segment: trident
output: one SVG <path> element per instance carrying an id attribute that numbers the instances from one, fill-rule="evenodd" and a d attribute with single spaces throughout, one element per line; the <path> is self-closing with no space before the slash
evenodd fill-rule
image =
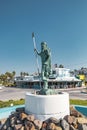
<path id="1" fill-rule="evenodd" d="M 38 74 L 40 76 L 39 67 L 38 58 L 37 53 L 35 53 L 36 61 Z M 32 36 L 34 46 L 34 50 L 36 50 L 36 45 L 34 33 L 33 31 Z M 41 81 L 40 83 L 40 88 L 41 86 Z M 39 77 L 39 78 L 40 78 L 40 77 Z"/>

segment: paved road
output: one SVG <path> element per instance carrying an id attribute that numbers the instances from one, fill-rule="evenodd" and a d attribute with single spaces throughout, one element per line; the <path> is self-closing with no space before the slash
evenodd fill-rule
<path id="1" fill-rule="evenodd" d="M 64 91 L 69 93 L 70 100 L 71 99 L 76 99 L 87 100 L 87 94 L 86 93 L 82 93 L 82 91 L 85 89 L 82 88 L 78 89 L 74 88 L 76 89 L 72 89 L 64 90 Z"/>
<path id="2" fill-rule="evenodd" d="M 24 100 L 26 93 L 27 92 L 31 92 L 29 91 L 34 92 L 34 90 L 30 89 L 26 89 L 16 88 L 12 88 L 8 87 L 10 88 L 5 87 L 1 90 L 0 91 L 0 100 L 4 100 L 2 101 L 7 100 L 15 99 L 13 100 L 15 100 L 23 98 Z"/>
<path id="3" fill-rule="evenodd" d="M 2 91 L 1 89 L 0 92 L 0 100 L 4 100 L 2 101 L 8 100 L 15 99 L 13 100 L 21 99 L 21 98 L 25 99 L 26 92 L 34 92 L 34 90 L 32 89 L 27 89 L 15 88 L 11 88 L 3 87 Z M 59 90 L 57 91 L 61 91 L 68 92 L 69 93 L 70 99 L 78 99 L 87 100 L 87 94 L 85 94 L 80 92 L 84 89 L 80 88 L 75 89 L 77 88 L 73 89 L 69 89 Z"/>

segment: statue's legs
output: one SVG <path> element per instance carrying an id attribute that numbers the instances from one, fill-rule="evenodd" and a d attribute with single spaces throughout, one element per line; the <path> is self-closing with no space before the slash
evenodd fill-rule
<path id="1" fill-rule="evenodd" d="M 45 63 L 42 67 L 41 75 L 43 83 L 44 83 L 43 87 L 44 88 L 40 90 L 39 94 L 44 95 L 51 95 L 55 94 L 54 90 L 50 89 L 48 89 L 48 79 L 49 73 L 49 69 Z"/>
<path id="2" fill-rule="evenodd" d="M 45 65 L 44 64 L 42 68 L 42 72 L 41 75 L 42 73 L 41 77 L 42 75 L 42 80 L 44 83 L 43 89 L 48 89 L 48 84 L 47 77 L 48 77 L 47 73 L 48 75 L 47 70 L 47 66 Z"/>
<path id="3" fill-rule="evenodd" d="M 48 81 L 46 80 L 42 81 L 44 82 L 44 89 L 48 89 Z"/>

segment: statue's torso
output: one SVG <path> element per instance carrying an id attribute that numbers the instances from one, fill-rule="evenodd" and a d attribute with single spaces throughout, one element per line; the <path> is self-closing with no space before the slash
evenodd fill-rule
<path id="1" fill-rule="evenodd" d="M 48 64 L 49 56 L 48 50 L 45 50 L 41 52 L 41 54 L 42 66 L 44 64 Z"/>

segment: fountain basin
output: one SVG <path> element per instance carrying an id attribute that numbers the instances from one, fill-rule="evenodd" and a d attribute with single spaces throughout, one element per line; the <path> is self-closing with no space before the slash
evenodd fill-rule
<path id="1" fill-rule="evenodd" d="M 25 104 L 25 112 L 28 114 L 32 114 L 38 119 L 43 121 L 51 117 L 54 117 L 58 119 L 62 118 L 66 115 L 69 115 L 70 114 L 69 105 L 69 94 L 65 92 L 60 93 L 55 95 L 38 95 L 30 93 L 26 93 Z"/>

